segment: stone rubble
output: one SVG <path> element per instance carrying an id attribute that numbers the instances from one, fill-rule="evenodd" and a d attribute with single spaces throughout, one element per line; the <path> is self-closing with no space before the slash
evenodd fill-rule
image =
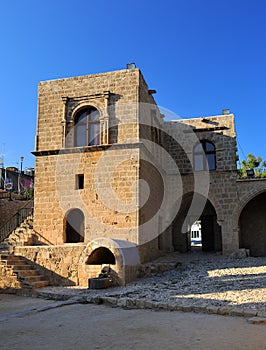
<path id="1" fill-rule="evenodd" d="M 227 257 L 216 254 L 209 254 L 195 251 L 187 254 L 174 253 L 165 258 L 158 259 L 157 263 L 163 262 L 176 263 L 176 268 L 149 277 L 145 277 L 130 283 L 124 287 L 117 287 L 101 290 L 93 290 L 77 287 L 46 287 L 36 292 L 40 296 L 58 300 L 67 299 L 78 296 L 82 302 L 105 303 L 115 306 L 131 308 L 146 308 L 215 313 L 224 315 L 266 318 L 266 257 L 254 258 L 250 257 L 242 258 Z"/>

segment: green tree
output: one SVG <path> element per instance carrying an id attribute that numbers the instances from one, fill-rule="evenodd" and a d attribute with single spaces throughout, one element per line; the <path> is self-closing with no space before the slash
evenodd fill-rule
<path id="1" fill-rule="evenodd" d="M 34 195 L 34 189 L 33 187 L 29 189 L 25 186 L 26 187 L 23 187 L 22 195 L 24 199 L 30 200 L 28 199 L 33 199 Z"/>
<path id="2" fill-rule="evenodd" d="M 247 171 L 249 170 L 253 170 L 254 172 L 255 177 L 266 177 L 266 161 L 263 161 L 261 157 L 260 156 L 256 157 L 252 154 L 251 153 L 247 155 L 247 159 L 242 161 L 241 160 L 240 167 L 238 170 L 238 177 L 241 178 L 247 178 L 248 176 Z"/>

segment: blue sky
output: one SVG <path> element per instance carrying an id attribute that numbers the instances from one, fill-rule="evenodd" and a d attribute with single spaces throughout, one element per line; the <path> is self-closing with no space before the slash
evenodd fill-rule
<path id="1" fill-rule="evenodd" d="M 123 69 L 130 62 L 135 62 L 142 72 L 150 88 L 158 90 L 155 96 L 158 105 L 171 110 L 183 118 L 196 117 L 220 114 L 223 108 L 228 108 L 235 114 L 238 139 L 240 144 L 239 155 L 243 159 L 243 152 L 260 155 L 266 160 L 266 149 L 264 144 L 266 124 L 266 0 L 165 0 L 143 1 L 115 0 L 111 1 L 69 0 L 11 0 L 1 1 L 0 24 L 1 41 L 0 74 L 1 78 L 0 91 L 1 108 L 0 151 L 5 157 L 5 166 L 19 166 L 20 156 L 25 156 L 23 167 L 34 167 L 34 157 L 30 154 L 34 147 L 37 107 L 37 86 L 39 81 Z"/>

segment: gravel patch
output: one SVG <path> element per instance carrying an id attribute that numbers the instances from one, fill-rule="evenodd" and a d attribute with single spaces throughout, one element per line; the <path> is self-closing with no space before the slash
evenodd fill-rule
<path id="1" fill-rule="evenodd" d="M 38 291 L 39 296 L 56 299 L 67 299 L 74 296 L 79 296 L 84 301 L 98 303 L 104 302 L 117 306 L 136 308 L 150 308 L 215 313 L 226 314 L 238 316 L 255 316 L 266 317 L 266 257 L 255 258 L 249 257 L 239 259 L 215 254 L 210 254 L 196 251 L 188 254 L 173 253 L 166 257 L 159 259 L 152 264 L 175 263 L 176 268 L 148 277 L 142 278 L 123 287 L 118 287 L 102 290 L 93 290 L 77 287 L 47 287 Z"/>

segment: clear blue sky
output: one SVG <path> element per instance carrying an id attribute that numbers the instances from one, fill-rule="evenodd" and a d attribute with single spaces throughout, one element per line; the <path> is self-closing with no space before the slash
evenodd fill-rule
<path id="1" fill-rule="evenodd" d="M 30 153 L 34 148 L 37 107 L 37 85 L 39 81 L 123 69 L 130 62 L 135 62 L 142 72 L 150 88 L 158 90 L 155 97 L 158 104 L 171 110 L 183 118 L 204 116 L 220 114 L 223 108 L 228 108 L 235 114 L 238 139 L 245 154 L 251 152 L 266 159 L 265 137 L 266 117 L 266 0 L 156 0 L 152 1 L 140 0 L 97 1 L 93 0 L 1 0 L 0 18 L 1 47 L 0 66 L 0 96 L 1 104 L 0 155 L 5 152 L 5 166 L 18 166 L 21 156 L 25 156 L 24 167 L 34 166 L 34 158 Z M 238 154 L 243 158 L 242 150 Z"/>

